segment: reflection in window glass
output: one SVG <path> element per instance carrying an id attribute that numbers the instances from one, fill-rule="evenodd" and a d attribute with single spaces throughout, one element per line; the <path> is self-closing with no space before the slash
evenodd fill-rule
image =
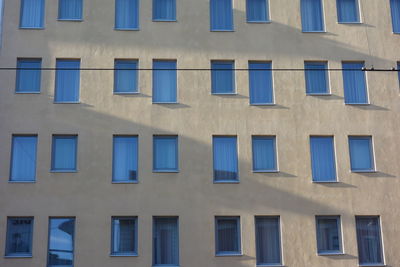
<path id="1" fill-rule="evenodd" d="M 60 267 L 73 267 L 74 245 L 74 238 L 75 218 L 50 218 L 49 225 L 49 234 L 48 257 L 48 262 L 47 267 L 53 267 L 57 266 Z"/>

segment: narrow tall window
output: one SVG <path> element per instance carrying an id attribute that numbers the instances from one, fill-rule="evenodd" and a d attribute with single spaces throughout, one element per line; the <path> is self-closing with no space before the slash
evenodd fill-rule
<path id="1" fill-rule="evenodd" d="M 178 136 L 154 136 L 153 143 L 153 172 L 178 172 Z"/>
<path id="2" fill-rule="evenodd" d="M 48 250 L 47 267 L 53 267 L 57 266 L 68 267 L 73 267 L 74 261 L 74 246 L 75 218 L 66 218 L 68 217 L 60 218 L 53 217 L 49 219 L 49 227 Z"/>
<path id="3" fill-rule="evenodd" d="M 211 61 L 211 68 L 212 90 L 212 94 L 235 94 L 235 84 L 234 61 Z"/>
<path id="4" fill-rule="evenodd" d="M 153 103 L 177 103 L 177 72 L 176 70 L 177 66 L 176 61 L 154 60 L 153 63 Z"/>
<path id="5" fill-rule="evenodd" d="M 45 2 L 45 0 L 21 0 L 20 19 L 20 28 L 39 28 L 39 29 L 44 27 Z"/>
<path id="6" fill-rule="evenodd" d="M 153 222 L 153 266 L 179 266 L 179 244 L 178 221 L 178 217 L 154 217 Z"/>
<path id="7" fill-rule="evenodd" d="M 322 255 L 325 254 L 335 254 L 342 253 L 340 225 L 340 216 L 316 216 L 317 244 L 318 254 Z"/>
<path id="8" fill-rule="evenodd" d="M 17 64 L 16 87 L 16 93 L 39 93 L 41 84 L 41 67 L 42 59 L 21 59 L 23 58 L 17 60 Z"/>
<path id="9" fill-rule="evenodd" d="M 176 21 L 176 1 L 174 0 L 153 0 L 153 20 L 156 21 Z"/>
<path id="10" fill-rule="evenodd" d="M 114 136 L 113 143 L 113 182 L 133 182 L 137 181 L 138 163 L 138 136 Z"/>
<path id="11" fill-rule="evenodd" d="M 301 10 L 302 28 L 303 32 L 320 32 L 324 31 L 324 26 L 323 9 L 321 0 L 301 0 Z"/>
<path id="12" fill-rule="evenodd" d="M 391 11 L 392 23 L 393 33 L 400 33 L 400 0 L 390 0 Z"/>
<path id="13" fill-rule="evenodd" d="M 52 154 L 52 166 L 51 170 L 58 172 L 73 172 L 77 171 L 77 135 L 53 135 Z"/>
<path id="14" fill-rule="evenodd" d="M 75 20 L 77 21 L 82 20 L 83 6 L 83 0 L 59 0 L 59 8 L 58 19 L 61 20 Z"/>
<path id="15" fill-rule="evenodd" d="M 112 248 L 111 255 L 132 255 L 137 256 L 137 217 L 112 217 Z"/>
<path id="16" fill-rule="evenodd" d="M 338 22 L 341 23 L 356 23 L 360 22 L 359 9 L 359 7 L 358 0 L 337 0 L 337 10 Z"/>
<path id="17" fill-rule="evenodd" d="M 258 105 L 273 104 L 273 97 L 272 68 L 270 62 L 249 62 L 249 77 L 250 99 L 250 104 L 254 105 Z"/>
<path id="18" fill-rule="evenodd" d="M 253 136 L 252 139 L 253 161 L 253 171 L 258 172 L 273 172 L 277 171 L 276 156 L 276 144 L 275 137 L 271 136 Z"/>
<path id="19" fill-rule="evenodd" d="M 215 235 L 216 241 L 216 255 L 236 255 L 241 254 L 241 249 L 240 226 L 240 217 L 215 217 L 216 231 Z"/>
<path id="20" fill-rule="evenodd" d="M 7 221 L 6 251 L 5 256 L 10 257 L 28 257 L 32 256 L 32 247 L 33 225 L 33 217 L 9 217 Z"/>
<path id="21" fill-rule="evenodd" d="M 342 66 L 343 70 L 344 93 L 345 97 L 345 104 L 368 104 L 368 98 L 366 85 L 365 72 L 361 70 L 364 66 L 364 63 L 360 62 L 343 62 Z"/>
<path id="22" fill-rule="evenodd" d="M 268 0 L 247 0 L 246 2 L 246 6 L 247 22 L 267 22 L 269 21 L 269 17 Z"/>
<path id="23" fill-rule="evenodd" d="M 397 71 L 399 83 L 400 85 L 400 62 L 397 62 Z"/>
<path id="24" fill-rule="evenodd" d="M 306 89 L 306 93 L 311 95 L 312 94 L 327 94 L 329 93 L 328 82 L 327 63 L 325 62 L 305 62 L 305 71 Z"/>
<path id="25" fill-rule="evenodd" d="M 312 168 L 312 173 L 313 181 L 318 182 L 332 182 L 336 181 L 336 169 L 334 148 L 334 144 L 333 137 L 315 136 L 311 136 L 310 139 L 311 156 Z"/>
<path id="26" fill-rule="evenodd" d="M 349 136 L 349 144 L 351 164 L 351 170 L 355 172 L 369 172 L 374 171 L 375 167 L 374 166 L 374 161 L 372 145 L 372 140 L 371 136 Z"/>
<path id="27" fill-rule="evenodd" d="M 266 216 L 260 217 L 257 216 L 255 219 L 256 229 L 256 247 L 257 265 L 263 266 L 266 265 L 274 265 L 280 266 L 282 264 L 281 255 L 280 227 L 279 217 Z"/>
<path id="28" fill-rule="evenodd" d="M 382 265 L 384 262 L 383 258 L 382 243 L 380 225 L 380 220 L 378 216 L 371 217 L 363 216 L 356 216 L 356 223 L 357 239 L 359 262 L 360 265 L 367 265 L 371 266 L 376 265 Z"/>
<path id="29" fill-rule="evenodd" d="M 37 135 L 25 136 L 21 136 L 15 135 L 12 139 L 11 167 L 10 176 L 10 181 L 24 182 L 35 181 L 36 177 L 36 167 L 37 145 Z"/>
<path id="30" fill-rule="evenodd" d="M 211 31 L 233 31 L 233 9 L 232 0 L 210 0 L 210 25 Z"/>
<path id="31" fill-rule="evenodd" d="M 121 94 L 137 93 L 138 91 L 137 80 L 138 82 L 138 73 L 137 69 L 138 65 L 138 60 L 115 60 L 114 83 L 114 93 Z"/>
<path id="32" fill-rule="evenodd" d="M 139 0 L 115 0 L 115 29 L 124 30 L 138 30 L 139 28 Z"/>
<path id="33" fill-rule="evenodd" d="M 56 74 L 56 78 L 55 101 L 57 103 L 75 103 L 79 102 L 80 75 L 80 60 L 57 59 L 56 66 L 57 69 Z"/>
<path id="34" fill-rule="evenodd" d="M 238 166 L 237 143 L 237 136 L 213 136 L 213 158 L 214 180 L 216 182 L 223 182 L 238 181 L 239 178 L 238 173 Z"/>

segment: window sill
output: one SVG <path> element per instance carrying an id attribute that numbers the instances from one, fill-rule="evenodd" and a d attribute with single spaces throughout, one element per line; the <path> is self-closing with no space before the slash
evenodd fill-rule
<path id="1" fill-rule="evenodd" d="M 50 173 L 78 173 L 78 170 L 50 170 Z"/>
<path id="2" fill-rule="evenodd" d="M 250 103 L 250 106 L 276 106 L 276 103 Z"/>
<path id="3" fill-rule="evenodd" d="M 179 173 L 179 170 L 153 170 L 153 173 Z"/>
<path id="4" fill-rule="evenodd" d="M 400 32 L 392 32 L 392 34 L 399 35 L 400 35 Z"/>
<path id="5" fill-rule="evenodd" d="M 328 33 L 324 30 L 322 31 L 302 31 L 302 33 Z"/>
<path id="6" fill-rule="evenodd" d="M 345 105 L 351 105 L 349 106 L 353 105 L 357 106 L 358 105 L 363 106 L 370 105 L 370 103 L 345 103 Z"/>
<path id="7" fill-rule="evenodd" d="M 221 95 L 225 96 L 227 95 L 230 96 L 228 95 L 235 96 L 239 94 L 236 92 L 232 92 L 228 93 L 210 93 L 213 95 Z"/>
<path id="8" fill-rule="evenodd" d="M 258 264 L 255 266 L 260 267 L 282 267 L 285 265 L 279 264 Z"/>
<path id="9" fill-rule="evenodd" d="M 234 252 L 230 253 L 216 253 L 215 256 L 218 257 L 226 257 L 235 256 L 233 257 L 237 256 L 235 257 L 239 256 L 243 256 L 242 252 Z"/>
<path id="10" fill-rule="evenodd" d="M 138 180 L 134 180 L 136 181 L 112 181 L 112 184 L 138 184 Z"/>
<path id="11" fill-rule="evenodd" d="M 81 102 L 79 101 L 63 102 L 57 102 L 55 101 L 52 103 L 57 104 L 81 104 Z"/>
<path id="12" fill-rule="evenodd" d="M 351 170 L 352 173 L 377 173 L 377 170 Z"/>
<path id="13" fill-rule="evenodd" d="M 279 170 L 252 170 L 253 173 L 279 173 Z"/>
<path id="14" fill-rule="evenodd" d="M 137 28 L 114 28 L 115 31 L 138 31 L 141 29 Z"/>
<path id="15" fill-rule="evenodd" d="M 69 22 L 67 21 L 74 22 L 83 22 L 83 19 L 62 19 L 58 18 L 57 21 L 65 22 L 65 21 Z"/>
<path id="16" fill-rule="evenodd" d="M 320 256 L 341 256 L 346 255 L 342 252 L 318 252 L 317 255 Z"/>
<path id="17" fill-rule="evenodd" d="M 115 92 L 114 90 L 113 94 L 116 95 L 138 95 L 141 93 L 139 92 Z"/>
<path id="18" fill-rule="evenodd" d="M 330 93 L 306 93 L 307 96 L 332 96 L 332 94 Z"/>
<path id="19" fill-rule="evenodd" d="M 152 104 L 179 104 L 179 102 L 152 102 Z"/>
<path id="20" fill-rule="evenodd" d="M 39 92 L 35 92 L 23 91 L 17 92 L 16 90 L 15 94 L 33 94 L 37 95 L 41 93 L 39 90 Z"/>
<path id="21" fill-rule="evenodd" d="M 376 263 L 374 264 L 359 264 L 360 267 L 379 267 L 386 266 L 386 264 L 380 263 Z"/>
<path id="22" fill-rule="evenodd" d="M 364 23 L 360 22 L 336 22 L 339 24 L 353 24 L 360 25 Z"/>
<path id="23" fill-rule="evenodd" d="M 26 181 L 15 181 L 9 180 L 8 183 L 23 184 L 31 184 L 36 183 L 36 180 Z"/>
<path id="24" fill-rule="evenodd" d="M 177 22 L 177 20 L 175 19 L 152 19 L 153 22 Z"/>
<path id="25" fill-rule="evenodd" d="M 246 21 L 247 23 L 252 24 L 271 24 L 271 21 L 267 20 L 265 21 Z"/>
<path id="26" fill-rule="evenodd" d="M 338 180 L 332 181 L 313 181 L 315 180 L 311 181 L 316 184 L 324 184 L 325 183 L 330 184 L 335 183 L 339 183 L 339 181 Z"/>
<path id="27" fill-rule="evenodd" d="M 213 183 L 216 184 L 238 184 L 241 182 L 238 180 L 214 180 Z"/>
<path id="28" fill-rule="evenodd" d="M 120 254 L 116 253 L 112 253 L 108 256 L 113 257 L 138 257 L 138 254 L 136 253 L 122 253 Z"/>
<path id="29" fill-rule="evenodd" d="M 210 32 L 234 32 L 236 31 L 232 29 L 232 30 L 217 29 L 212 30 L 214 29 L 210 29 Z"/>
<path id="30" fill-rule="evenodd" d="M 19 258 L 32 258 L 32 255 L 5 255 L 4 258 L 12 259 Z"/>
<path id="31" fill-rule="evenodd" d="M 161 264 L 157 264 L 155 265 L 151 265 L 154 267 L 179 267 L 179 265 L 165 265 L 163 264 L 159 265 Z"/>
<path id="32" fill-rule="evenodd" d="M 20 25 L 19 29 L 24 30 L 43 30 L 46 28 L 42 27 L 21 27 Z"/>

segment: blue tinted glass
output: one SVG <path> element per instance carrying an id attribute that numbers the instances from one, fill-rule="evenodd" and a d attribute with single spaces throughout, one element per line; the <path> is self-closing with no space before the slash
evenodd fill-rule
<path id="1" fill-rule="evenodd" d="M 175 0 L 153 0 L 153 20 L 170 21 L 175 21 L 176 19 L 176 4 Z"/>
<path id="2" fill-rule="evenodd" d="M 16 87 L 16 92 L 40 92 L 41 78 L 41 59 L 18 59 L 17 64 L 17 68 L 18 68 L 17 72 Z"/>
<path id="3" fill-rule="evenodd" d="M 154 153 L 153 157 L 153 167 L 154 171 L 178 171 L 178 141 L 177 136 L 154 136 L 153 153 Z"/>
<path id="4" fill-rule="evenodd" d="M 373 156 L 372 147 L 372 142 L 371 137 L 349 137 L 350 156 L 351 162 L 351 170 L 356 171 L 372 171 L 374 168 Z"/>
<path id="5" fill-rule="evenodd" d="M 138 72 L 137 69 L 137 60 L 117 60 L 115 61 L 114 82 L 114 92 L 119 93 L 134 93 L 138 92 L 137 83 Z"/>
<path id="6" fill-rule="evenodd" d="M 58 18 L 61 20 L 80 20 L 82 19 L 83 1 L 84 0 L 59 0 L 59 14 Z"/>
<path id="7" fill-rule="evenodd" d="M 53 140 L 52 163 L 52 170 L 57 171 L 76 171 L 77 151 L 77 136 L 53 136 Z"/>
<path id="8" fill-rule="evenodd" d="M 117 217 L 113 218 L 112 229 L 112 254 L 119 255 L 137 255 L 137 218 L 121 217 Z"/>
<path id="9" fill-rule="evenodd" d="M 214 181 L 225 181 L 238 180 L 238 166 L 237 143 L 237 137 L 220 137 L 216 136 L 218 137 L 213 137 L 213 154 L 214 176 Z"/>
<path id="10" fill-rule="evenodd" d="M 43 0 L 21 0 L 20 27 L 23 28 L 43 28 L 44 26 L 45 1 Z"/>
<path id="11" fill-rule="evenodd" d="M 153 266 L 179 266 L 179 244 L 178 217 L 163 217 L 161 218 L 154 218 L 153 231 Z"/>
<path id="12" fill-rule="evenodd" d="M 37 136 L 13 136 L 12 145 L 12 151 L 11 168 L 10 181 L 34 181 L 36 177 L 36 166 L 37 144 Z"/>
<path id="13" fill-rule="evenodd" d="M 394 34 L 395 33 L 400 33 L 400 0 L 390 0 L 391 10 L 392 24 Z"/>
<path id="14" fill-rule="evenodd" d="M 342 63 L 343 73 L 344 90 L 345 98 L 345 104 L 368 104 L 368 100 L 366 84 L 365 73 L 362 69 L 364 67 L 364 63 Z"/>
<path id="15" fill-rule="evenodd" d="M 241 254 L 240 237 L 240 225 L 238 217 L 216 217 L 216 254 L 218 255 Z"/>
<path id="16" fill-rule="evenodd" d="M 249 65 L 249 76 L 250 98 L 250 104 L 273 104 L 273 91 L 272 78 L 271 63 L 250 62 Z"/>
<path id="17" fill-rule="evenodd" d="M 276 164 L 275 140 L 275 137 L 253 137 L 252 141 L 253 151 L 253 171 L 277 171 Z"/>
<path id="18" fill-rule="evenodd" d="M 324 27 L 323 12 L 321 0 L 301 0 L 301 10 L 302 28 L 303 32 L 324 31 Z"/>
<path id="19" fill-rule="evenodd" d="M 305 65 L 306 93 L 309 94 L 324 94 L 329 93 L 328 87 L 327 70 L 327 64 L 325 63 L 313 62 L 306 62 Z"/>
<path id="20" fill-rule="evenodd" d="M 327 217 L 317 217 L 317 239 L 318 253 L 337 253 L 341 252 L 339 226 L 339 220 L 340 220 L 338 216 L 331 216 Z"/>
<path id="21" fill-rule="evenodd" d="M 337 0 L 337 6 L 338 22 L 344 23 L 353 22 L 359 22 L 359 21 L 358 0 Z"/>
<path id="22" fill-rule="evenodd" d="M 313 180 L 318 182 L 323 181 L 336 181 L 336 174 L 335 157 L 334 150 L 333 137 L 311 137 L 310 140 L 311 152 L 312 170 L 312 174 Z"/>
<path id="23" fill-rule="evenodd" d="M 116 0 L 115 5 L 115 28 L 118 29 L 138 29 L 139 27 L 139 0 Z"/>
<path id="24" fill-rule="evenodd" d="M 14 257 L 23 256 L 32 256 L 32 247 L 33 225 L 33 218 L 29 217 L 25 218 L 21 217 L 8 217 L 7 228 L 6 253 L 6 256 L 16 256 Z"/>
<path id="25" fill-rule="evenodd" d="M 49 233 L 48 256 L 48 260 L 47 267 L 72 267 L 74 262 L 74 242 L 75 220 L 74 218 L 50 218 L 49 225 Z"/>
<path id="26" fill-rule="evenodd" d="M 232 31 L 233 29 L 233 11 L 232 0 L 210 0 L 210 7 L 211 31 Z"/>
<path id="27" fill-rule="evenodd" d="M 212 93 L 215 94 L 230 94 L 235 93 L 234 68 L 234 63 L 231 61 L 228 62 L 224 61 L 213 61 L 212 63 L 211 61 L 212 75 Z"/>
<path id="28" fill-rule="evenodd" d="M 155 69 L 153 72 L 153 103 L 173 103 L 177 102 L 177 80 L 176 61 L 153 61 L 153 69 Z"/>
<path id="29" fill-rule="evenodd" d="M 114 136 L 113 157 L 113 181 L 137 181 L 138 161 L 138 138 L 133 136 Z"/>
<path id="30" fill-rule="evenodd" d="M 379 217 L 356 217 L 357 242 L 359 263 L 361 265 L 375 266 L 379 266 L 383 265 L 383 258 L 382 243 L 380 225 L 379 221 Z"/>
<path id="31" fill-rule="evenodd" d="M 268 0 L 247 0 L 246 2 L 247 4 L 246 9 L 247 17 L 247 21 L 250 22 L 265 22 L 269 21 L 268 2 Z"/>
<path id="32" fill-rule="evenodd" d="M 56 69 L 57 67 L 56 76 L 56 85 L 55 98 L 55 102 L 79 102 L 80 74 L 80 60 L 66 60 L 58 59 L 56 63 Z"/>
<path id="33" fill-rule="evenodd" d="M 257 261 L 257 265 L 281 265 L 281 255 L 280 234 L 279 217 L 256 217 L 256 245 Z"/>

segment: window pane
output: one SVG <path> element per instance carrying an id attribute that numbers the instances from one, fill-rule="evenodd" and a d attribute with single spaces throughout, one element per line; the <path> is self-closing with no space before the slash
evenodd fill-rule
<path id="1" fill-rule="evenodd" d="M 115 60 L 114 83 L 114 92 L 119 93 L 134 93 L 138 92 L 137 85 L 137 61 L 135 60 Z"/>
<path id="2" fill-rule="evenodd" d="M 178 171 L 178 142 L 177 136 L 154 136 L 154 149 L 153 154 L 154 152 L 154 157 L 153 161 L 154 167 L 153 166 L 154 171 Z"/>
<path id="3" fill-rule="evenodd" d="M 266 137 L 256 136 L 252 138 L 253 152 L 253 171 L 277 171 L 276 164 L 276 160 L 275 141 L 275 137 Z"/>
<path id="4" fill-rule="evenodd" d="M 172 20 L 172 21 L 176 20 L 176 5 L 175 0 L 153 0 L 153 20 L 164 20 L 168 21 Z"/>
<path id="5" fill-rule="evenodd" d="M 237 137 L 213 137 L 213 154 L 214 176 L 214 181 L 225 181 L 238 180 L 238 167 L 237 144 Z"/>
<path id="6" fill-rule="evenodd" d="M 74 218 L 50 218 L 49 225 L 49 234 L 48 257 L 48 267 L 73 267 L 74 249 L 74 242 L 75 220 Z"/>
<path id="7" fill-rule="evenodd" d="M 29 217 L 25 218 L 21 217 L 14 217 L 12 218 L 8 218 L 7 227 L 6 253 L 6 256 L 32 256 L 32 246 L 33 224 L 33 218 Z"/>
<path id="8" fill-rule="evenodd" d="M 358 0 L 337 0 L 337 6 L 338 22 L 344 23 L 349 22 L 359 22 L 359 21 Z"/>
<path id="9" fill-rule="evenodd" d="M 12 145 L 11 173 L 10 178 L 11 181 L 34 181 L 36 177 L 36 166 L 37 144 L 37 136 L 13 136 Z"/>
<path id="10" fill-rule="evenodd" d="M 364 66 L 364 63 L 342 63 L 343 71 L 344 90 L 345 98 L 345 104 L 367 104 L 368 102 L 365 75 L 364 71 L 361 70 Z"/>
<path id="11" fill-rule="evenodd" d="M 17 69 L 16 92 L 40 92 L 41 76 L 41 59 L 17 59 Z"/>
<path id="12" fill-rule="evenodd" d="M 393 31 L 395 33 L 400 33 L 400 0 L 390 0 L 391 10 L 392 21 Z"/>
<path id="13" fill-rule="evenodd" d="M 113 181 L 137 181 L 138 157 L 138 138 L 131 136 L 114 136 L 113 159 Z"/>
<path id="14" fill-rule="evenodd" d="M 59 19 L 64 20 L 81 20 L 82 18 L 82 14 L 83 4 L 82 0 L 59 0 Z"/>
<path id="15" fill-rule="evenodd" d="M 232 0 L 210 0 L 210 9 L 211 27 L 211 31 L 232 31 L 233 29 L 233 11 Z"/>
<path id="16" fill-rule="evenodd" d="M 77 142 L 77 136 L 53 136 L 52 170 L 59 171 L 76 171 Z"/>
<path id="17" fill-rule="evenodd" d="M 43 0 L 21 0 L 20 28 L 43 28 L 44 26 L 44 21 L 45 1 Z"/>
<path id="18" fill-rule="evenodd" d="M 339 220 L 341 219 L 337 216 L 323 217 L 316 217 L 317 227 L 317 239 L 318 253 L 336 253 L 341 252 L 340 237 L 340 225 Z"/>
<path id="19" fill-rule="evenodd" d="M 327 70 L 327 64 L 322 62 L 321 63 L 317 62 L 306 62 L 305 64 L 306 92 L 308 94 L 324 94 L 329 93 L 328 87 Z"/>
<path id="20" fill-rule="evenodd" d="M 113 225 L 112 244 L 113 242 L 112 249 L 112 254 L 137 254 L 137 218 L 113 218 Z"/>
<path id="21" fill-rule="evenodd" d="M 237 217 L 232 218 L 230 217 L 222 218 L 224 217 L 216 217 L 216 228 L 217 226 L 216 233 L 216 254 L 237 254 L 241 253 L 240 242 L 239 218 Z"/>
<path id="22" fill-rule="evenodd" d="M 158 103 L 173 103 L 177 102 L 177 80 L 176 61 L 154 61 L 153 64 L 153 80 L 153 102 Z"/>
<path id="23" fill-rule="evenodd" d="M 56 75 L 56 83 L 55 102 L 79 102 L 80 73 L 80 60 L 67 60 L 57 59 L 56 68 L 57 68 Z"/>
<path id="24" fill-rule="evenodd" d="M 336 174 L 335 157 L 334 150 L 333 137 L 311 137 L 310 140 L 311 151 L 312 171 L 313 181 L 336 181 Z"/>
<path id="25" fill-rule="evenodd" d="M 139 0 L 116 0 L 115 5 L 115 28 L 118 29 L 138 29 L 139 27 Z"/>
<path id="26" fill-rule="evenodd" d="M 269 21 L 268 6 L 267 0 L 247 0 L 247 21 L 250 22 L 264 22 Z"/>
<path id="27" fill-rule="evenodd" d="M 179 249 L 178 226 L 178 218 L 174 217 L 170 218 L 165 217 L 161 218 L 154 218 L 153 245 L 153 265 L 171 265 L 175 266 L 179 265 Z"/>
<path id="28" fill-rule="evenodd" d="M 234 62 L 232 61 L 213 61 L 211 62 L 212 74 L 212 93 L 217 94 L 230 94 L 235 93 L 234 68 Z"/>
<path id="29" fill-rule="evenodd" d="M 302 25 L 302 29 L 304 32 L 323 31 L 324 31 L 323 12 L 321 0 L 301 0 L 301 13 Z"/>
<path id="30" fill-rule="evenodd" d="M 250 104 L 273 104 L 273 91 L 272 78 L 271 63 L 251 62 L 249 64 L 249 76 L 250 98 Z"/>
<path id="31" fill-rule="evenodd" d="M 280 234 L 279 217 L 256 217 L 256 245 L 257 261 L 257 265 L 281 265 L 281 255 Z"/>
<path id="32" fill-rule="evenodd" d="M 374 169 L 373 155 L 372 148 L 372 142 L 371 137 L 349 137 L 350 154 L 351 162 L 351 169 L 354 171 L 370 171 Z"/>
<path id="33" fill-rule="evenodd" d="M 359 259 L 359 264 L 383 264 L 382 242 L 381 239 L 380 228 L 379 217 L 356 217 L 357 238 Z"/>

